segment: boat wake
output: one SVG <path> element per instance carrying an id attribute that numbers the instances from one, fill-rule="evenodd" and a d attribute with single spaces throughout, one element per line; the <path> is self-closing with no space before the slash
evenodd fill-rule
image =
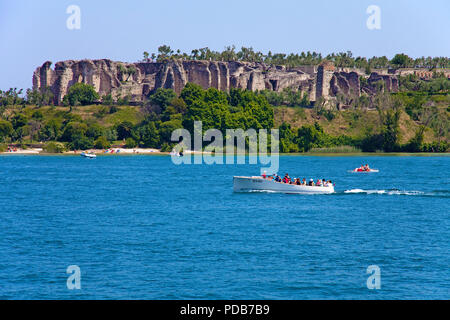
<path id="1" fill-rule="evenodd" d="M 429 192 L 420 191 L 412 190 L 407 190 L 391 189 L 385 190 L 381 189 L 381 190 L 376 189 L 372 190 L 372 189 L 367 190 L 363 189 L 350 189 L 343 192 L 345 194 L 361 194 L 374 195 L 372 194 L 379 195 L 389 195 L 416 196 L 420 196 L 439 197 L 450 198 L 450 191 L 446 190 L 436 190 Z"/>
<path id="2" fill-rule="evenodd" d="M 271 190 L 241 190 L 240 193 L 279 193 L 279 192 Z"/>

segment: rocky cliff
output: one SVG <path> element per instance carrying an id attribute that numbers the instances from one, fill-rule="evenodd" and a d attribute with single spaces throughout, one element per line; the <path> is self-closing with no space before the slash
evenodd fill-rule
<path id="1" fill-rule="evenodd" d="M 172 61 L 164 63 L 128 63 L 116 62 L 106 59 L 99 60 L 63 61 L 55 63 L 54 69 L 51 68 L 52 62 L 45 62 L 42 66 L 37 68 L 33 75 L 33 89 L 40 89 L 50 86 L 55 98 L 55 103 L 60 104 L 70 86 L 78 82 L 83 82 L 94 86 L 101 96 L 111 93 L 114 98 L 129 95 L 134 102 L 142 101 L 158 88 L 170 88 L 179 93 L 189 81 L 200 85 L 205 88 L 213 87 L 222 90 L 227 90 L 231 88 L 239 88 L 251 90 L 267 90 L 281 91 L 286 88 L 303 91 L 309 95 L 310 100 L 314 101 L 318 98 L 331 99 L 339 94 L 359 96 L 363 92 L 369 94 L 376 92 L 376 83 L 383 80 L 385 90 L 392 91 L 398 91 L 398 82 L 395 75 L 380 75 L 376 73 L 367 76 L 358 70 L 338 70 L 329 64 L 324 64 L 318 67 L 309 66 L 293 68 L 287 68 L 283 66 L 271 66 L 260 63 L 206 61 Z M 360 80 L 361 75 L 367 79 L 362 87 Z"/>

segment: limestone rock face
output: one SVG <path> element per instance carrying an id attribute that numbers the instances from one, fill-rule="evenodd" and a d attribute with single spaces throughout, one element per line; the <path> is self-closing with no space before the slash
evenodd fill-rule
<path id="1" fill-rule="evenodd" d="M 398 90 L 398 82 L 396 76 L 373 73 L 368 79 L 368 86 L 361 89 L 359 78 L 360 74 L 355 71 L 345 70 L 349 72 L 336 70 L 332 64 L 326 63 L 318 67 L 312 66 L 289 68 L 282 66 L 274 66 L 261 63 L 206 61 L 194 61 L 176 60 L 163 63 L 142 62 L 134 63 L 117 62 L 106 59 L 99 60 L 70 60 L 58 62 L 51 68 L 51 62 L 47 61 L 42 66 L 37 68 L 33 75 L 33 88 L 38 90 L 49 86 L 54 95 L 56 104 L 60 104 L 71 86 L 79 81 L 94 86 L 100 96 L 111 94 L 114 98 L 130 96 L 132 102 L 139 102 L 144 100 L 158 88 L 170 88 L 179 93 L 188 82 L 196 83 L 206 89 L 211 87 L 226 91 L 232 88 L 241 88 L 255 91 L 266 89 L 276 91 L 281 91 L 286 88 L 291 88 L 309 94 L 310 100 L 314 101 L 318 98 L 330 99 L 341 93 L 346 95 L 350 94 L 359 96 L 363 92 L 371 94 L 377 90 L 371 86 L 381 80 L 385 82 L 385 90 L 392 91 Z"/>

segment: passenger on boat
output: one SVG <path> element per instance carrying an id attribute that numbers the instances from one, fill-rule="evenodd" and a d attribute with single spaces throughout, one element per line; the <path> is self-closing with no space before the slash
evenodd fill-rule
<path id="1" fill-rule="evenodd" d="M 266 179 L 267 178 L 266 171 L 264 171 L 262 175 L 263 179 Z"/>
<path id="2" fill-rule="evenodd" d="M 306 184 L 306 180 L 307 179 L 303 178 L 301 185 L 306 185 L 307 183 Z"/>
<path id="3" fill-rule="evenodd" d="M 301 185 L 300 178 L 296 178 L 295 180 L 295 184 L 297 185 Z"/>
<path id="4" fill-rule="evenodd" d="M 315 185 L 313 179 L 310 179 L 308 186 L 309 185 L 310 186 L 314 186 Z"/>
<path id="5" fill-rule="evenodd" d="M 322 182 L 319 178 L 317 182 L 316 181 L 316 186 L 322 186 Z"/>

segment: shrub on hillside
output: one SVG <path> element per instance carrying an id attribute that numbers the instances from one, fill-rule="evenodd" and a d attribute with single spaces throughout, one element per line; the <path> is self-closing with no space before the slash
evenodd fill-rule
<path id="1" fill-rule="evenodd" d="M 111 144 L 110 143 L 105 136 L 101 136 L 97 138 L 97 139 L 94 143 L 94 147 L 97 149 L 106 149 L 110 148 Z"/>
<path id="2" fill-rule="evenodd" d="M 77 136 L 73 138 L 73 139 L 68 145 L 71 151 L 72 150 L 84 150 L 91 149 L 93 146 L 93 141 L 85 136 Z"/>
<path id="3" fill-rule="evenodd" d="M 128 148 L 135 148 L 137 145 L 136 141 L 134 139 L 130 137 L 131 138 L 127 138 L 125 143 L 125 147 Z"/>
<path id="4" fill-rule="evenodd" d="M 66 149 L 65 145 L 63 143 L 55 142 L 48 142 L 43 148 L 43 150 L 47 153 L 62 153 L 67 150 Z"/>

